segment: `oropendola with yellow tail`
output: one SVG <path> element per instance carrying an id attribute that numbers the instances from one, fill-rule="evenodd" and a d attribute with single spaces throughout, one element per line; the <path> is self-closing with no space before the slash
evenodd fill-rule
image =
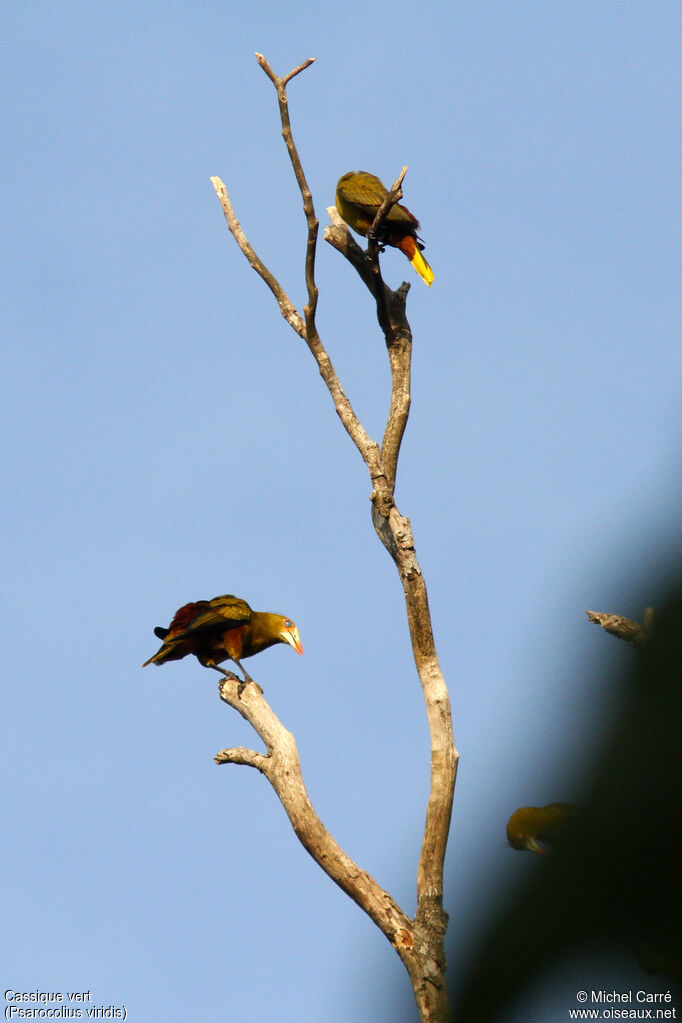
<path id="1" fill-rule="evenodd" d="M 343 220 L 360 235 L 366 236 L 388 191 L 378 177 L 365 171 L 357 171 L 344 174 L 338 181 L 336 193 L 336 208 Z M 405 206 L 397 203 L 392 206 L 383 222 L 378 241 L 383 245 L 387 244 L 401 250 L 427 285 L 431 286 L 434 276 L 432 269 L 420 253 L 424 246 L 417 237 L 419 222 Z"/>
<path id="2" fill-rule="evenodd" d="M 161 647 L 142 667 L 151 663 L 160 664 L 194 654 L 202 665 L 226 674 L 217 664 L 230 658 L 243 672 L 245 682 L 253 681 L 240 662 L 242 658 L 250 657 L 277 643 L 288 643 L 300 656 L 304 653 L 296 626 L 290 618 L 279 614 L 253 611 L 245 601 L 231 595 L 222 595 L 212 599 L 188 603 L 176 612 L 168 628 L 156 627 L 153 633 L 164 642 Z"/>

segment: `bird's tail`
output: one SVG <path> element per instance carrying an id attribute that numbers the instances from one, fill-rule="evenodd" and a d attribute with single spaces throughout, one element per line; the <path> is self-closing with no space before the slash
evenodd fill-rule
<path id="1" fill-rule="evenodd" d="M 164 644 L 155 654 L 142 664 L 142 668 L 152 663 L 159 665 L 163 664 L 170 660 L 179 659 L 183 654 L 178 652 L 178 645 L 174 643 L 168 644 Z"/>
<path id="2" fill-rule="evenodd" d="M 414 237 L 409 235 L 401 239 L 398 247 L 403 251 L 417 273 L 425 282 L 430 287 L 434 278 L 434 274 L 431 268 L 422 255 L 419 245 Z"/>
<path id="3" fill-rule="evenodd" d="M 141 666 L 144 667 L 151 663 L 162 664 L 166 658 L 164 655 L 171 651 L 173 647 L 164 643 L 162 647 L 150 658 Z M 155 627 L 153 631 L 158 638 L 164 641 L 170 630 L 162 627 Z"/>

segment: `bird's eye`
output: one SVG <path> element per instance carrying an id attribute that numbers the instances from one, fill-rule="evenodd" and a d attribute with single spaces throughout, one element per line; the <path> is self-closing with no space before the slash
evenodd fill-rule
<path id="1" fill-rule="evenodd" d="M 286 628 L 290 628 L 292 627 L 292 623 L 291 621 L 287 619 L 284 623 Z"/>

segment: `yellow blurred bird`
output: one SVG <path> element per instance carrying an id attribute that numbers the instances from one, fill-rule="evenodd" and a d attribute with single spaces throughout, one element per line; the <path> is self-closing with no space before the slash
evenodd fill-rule
<path id="1" fill-rule="evenodd" d="M 525 850 L 546 856 L 548 851 L 538 844 L 538 840 L 551 843 L 555 842 L 561 838 L 568 821 L 575 818 L 580 812 L 576 806 L 566 803 L 556 803 L 541 807 L 523 807 L 516 810 L 511 816 L 507 824 L 507 837 L 512 849 Z"/>

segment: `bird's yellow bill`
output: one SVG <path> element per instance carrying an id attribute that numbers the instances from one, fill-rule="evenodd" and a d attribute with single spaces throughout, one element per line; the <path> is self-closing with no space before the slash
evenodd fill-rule
<path id="1" fill-rule="evenodd" d="M 297 628 L 294 625 L 289 628 L 285 628 L 281 634 L 283 640 L 293 647 L 294 650 L 300 655 L 304 655 L 304 651 L 300 640 Z"/>

